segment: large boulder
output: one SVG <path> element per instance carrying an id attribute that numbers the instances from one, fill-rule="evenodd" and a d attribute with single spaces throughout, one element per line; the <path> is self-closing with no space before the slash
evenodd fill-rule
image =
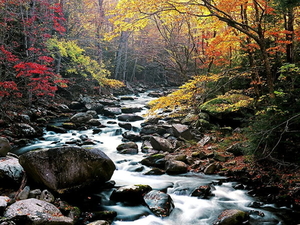
<path id="1" fill-rule="evenodd" d="M 20 164 L 18 159 L 14 157 L 10 156 L 6 156 L 8 157 L 1 157 L 0 160 L 0 182 L 2 186 L 5 185 L 20 185 L 21 182 L 23 177 L 24 171 L 23 167 Z"/>
<path id="2" fill-rule="evenodd" d="M 11 146 L 7 138 L 1 137 L 0 138 L 0 157 L 5 157 L 10 150 L 11 150 Z"/>
<path id="3" fill-rule="evenodd" d="M 46 187 L 59 193 L 66 193 L 70 192 L 91 186 L 96 183 L 104 183 L 110 179 L 115 169 L 115 166 L 112 160 L 104 153 L 99 149 L 86 149 L 78 147 L 63 147 L 59 148 L 55 148 L 45 149 L 28 152 L 20 156 L 19 160 L 21 165 L 22 165 L 28 176 L 38 183 L 42 184 Z"/>
<path id="4" fill-rule="evenodd" d="M 172 211 L 174 208 L 174 204 L 172 198 L 167 194 L 163 192 L 155 190 L 153 190 L 149 192 L 144 196 L 144 200 L 147 205 L 152 212 L 157 216 L 160 217 L 164 217 L 169 216 Z"/>
<path id="5" fill-rule="evenodd" d="M 19 224 L 47 225 L 71 225 L 75 222 L 71 218 L 63 216 L 63 215 L 57 207 L 52 204 L 45 201 L 39 200 L 34 198 L 30 198 L 32 199 L 21 200 L 14 203 L 7 208 L 4 213 L 4 217 L 13 221 L 18 219 Z"/>

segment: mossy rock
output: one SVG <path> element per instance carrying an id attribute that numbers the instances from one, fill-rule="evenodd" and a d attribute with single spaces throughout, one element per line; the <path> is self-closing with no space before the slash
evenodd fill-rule
<path id="1" fill-rule="evenodd" d="M 211 115 L 216 115 L 222 113 L 227 113 L 239 111 L 240 109 L 245 108 L 251 107 L 253 100 L 253 98 L 251 98 L 245 95 L 241 94 L 226 94 L 224 95 L 220 95 L 217 97 L 206 102 L 201 105 L 200 105 L 199 109 L 209 113 Z"/>

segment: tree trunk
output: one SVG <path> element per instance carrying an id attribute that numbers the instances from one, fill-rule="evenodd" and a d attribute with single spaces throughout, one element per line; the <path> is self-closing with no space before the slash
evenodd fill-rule
<path id="1" fill-rule="evenodd" d="M 286 40 L 291 43 L 288 43 L 286 46 L 286 52 L 287 62 L 289 63 L 293 63 L 294 61 L 294 45 L 293 41 L 294 37 L 294 25 L 293 27 L 295 17 L 294 12 L 294 11 L 293 7 L 289 7 L 288 10 L 287 14 L 285 17 L 285 27 L 287 31 L 289 31 L 290 32 L 286 34 Z"/>

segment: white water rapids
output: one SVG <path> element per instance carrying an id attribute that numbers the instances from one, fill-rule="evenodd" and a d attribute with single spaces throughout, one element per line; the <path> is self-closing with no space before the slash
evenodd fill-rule
<path id="1" fill-rule="evenodd" d="M 15 153 L 20 154 L 33 149 L 55 147 L 64 145 L 66 141 L 73 139 L 79 139 L 79 135 L 86 135 L 98 144 L 92 146 L 100 149 L 104 152 L 115 162 L 117 169 L 114 173 L 112 180 L 116 181 L 116 186 L 120 186 L 134 184 L 146 184 L 157 190 L 167 190 L 174 202 L 175 208 L 169 217 L 161 218 L 154 216 L 147 207 L 142 205 L 136 206 L 131 206 L 120 203 L 112 203 L 109 199 L 110 191 L 98 193 L 102 198 L 101 204 L 103 209 L 116 211 L 118 215 L 112 225 L 212 225 L 216 220 L 221 212 L 226 209 L 240 209 L 246 211 L 256 211 L 261 213 L 251 213 L 250 225 L 283 225 L 284 223 L 272 211 L 276 209 L 273 205 L 264 205 L 258 209 L 247 207 L 251 202 L 260 201 L 248 195 L 246 190 L 237 190 L 233 189 L 234 183 L 226 182 L 226 178 L 215 175 L 209 175 L 190 173 L 174 176 L 166 175 L 153 176 L 143 174 L 150 169 L 144 166 L 139 163 L 145 154 L 140 152 L 138 155 L 126 155 L 117 153 L 116 147 L 122 142 L 122 136 L 118 133 L 127 131 L 117 125 L 119 121 L 99 115 L 100 122 L 106 126 L 101 133 L 94 134 L 92 130 L 86 130 L 82 131 L 72 130 L 64 134 L 59 134 L 52 132 L 46 132 L 42 140 L 37 140 L 35 144 L 20 149 Z M 214 183 L 213 197 L 206 199 L 195 198 L 190 195 L 196 188 L 202 185 L 208 185 Z M 151 98 L 146 93 L 142 93 L 137 99 L 133 101 L 125 100 L 120 103 L 123 105 L 131 105 L 143 107 Z M 135 132 L 139 132 L 141 121 L 132 123 Z M 143 111 L 137 114 L 142 115 L 147 111 L 145 107 Z M 138 143 L 140 147 L 142 143 Z M 221 180 L 225 182 L 218 182 Z"/>

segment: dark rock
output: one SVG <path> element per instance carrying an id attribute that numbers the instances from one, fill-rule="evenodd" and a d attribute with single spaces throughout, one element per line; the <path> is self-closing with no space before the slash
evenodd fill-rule
<path id="1" fill-rule="evenodd" d="M 166 169 L 166 173 L 169 174 L 177 174 L 186 173 L 188 171 L 188 167 L 184 162 L 180 161 L 172 160 L 168 160 L 166 163 L 165 167 Z"/>
<path id="2" fill-rule="evenodd" d="M 99 99 L 98 102 L 105 106 L 116 106 L 120 103 L 116 100 L 104 98 L 103 99 Z"/>
<path id="3" fill-rule="evenodd" d="M 152 150 L 153 150 L 152 146 L 150 142 L 150 141 L 145 140 L 142 142 L 141 151 L 144 153 L 150 153 L 151 151 Z"/>
<path id="4" fill-rule="evenodd" d="M 239 225 L 243 224 L 247 221 L 249 220 L 249 214 L 246 212 L 240 210 L 234 209 L 227 209 L 229 210 L 225 210 L 219 215 L 218 219 L 215 224 L 218 225 Z"/>
<path id="5" fill-rule="evenodd" d="M 141 161 L 141 164 L 148 166 L 163 168 L 165 167 L 165 163 L 166 161 L 164 160 L 165 156 L 164 154 L 154 154 L 152 155 L 151 155 L 145 158 Z"/>
<path id="6" fill-rule="evenodd" d="M 123 143 L 117 146 L 117 150 L 120 151 L 126 149 L 131 149 L 129 148 L 134 149 L 138 149 L 138 145 L 134 142 L 125 142 L 127 143 Z"/>
<path id="7" fill-rule="evenodd" d="M 140 107 L 135 107 L 128 106 L 124 107 L 121 107 L 122 114 L 123 113 L 130 113 L 141 112 L 142 110 L 142 108 Z"/>
<path id="8" fill-rule="evenodd" d="M 153 148 L 153 149 L 158 150 L 166 151 L 171 152 L 175 149 L 174 148 L 171 142 L 168 140 L 167 139 L 155 136 L 154 136 L 150 138 L 150 142 Z"/>
<path id="9" fill-rule="evenodd" d="M 202 199 L 207 199 L 208 197 L 213 195 L 211 191 L 212 189 L 210 185 L 203 185 L 201 186 L 200 186 L 193 191 L 191 195 L 191 196 L 195 196 Z"/>
<path id="10" fill-rule="evenodd" d="M 54 148 L 32 151 L 21 155 L 19 160 L 24 169 L 29 177 L 33 179 L 36 182 L 44 185 L 50 189 L 60 193 L 70 192 L 81 189 L 85 187 L 90 187 L 96 183 L 104 183 L 110 179 L 115 169 L 115 166 L 111 159 L 106 156 L 100 149 L 85 149 L 77 147 L 63 147 L 61 148 Z"/>
<path id="11" fill-rule="evenodd" d="M 166 133 L 167 132 L 166 129 L 161 126 L 153 125 L 145 125 L 147 126 L 143 126 L 140 132 L 141 136 L 142 135 L 157 134 L 162 135 Z"/>
<path id="12" fill-rule="evenodd" d="M 132 129 L 132 125 L 129 123 L 118 123 L 119 126 L 127 130 L 131 130 Z"/>
<path id="13" fill-rule="evenodd" d="M 52 225 L 50 224 L 57 225 L 57 224 L 64 225 L 72 225 L 73 221 L 71 218 L 63 216 L 59 209 L 50 203 L 36 199 L 32 198 L 31 199 L 21 200 L 14 203 L 7 208 L 4 213 L 4 217 L 12 220 L 17 217 L 24 217 L 23 222 L 17 224 L 43 224 Z"/>
<path id="14" fill-rule="evenodd" d="M 157 168 L 152 168 L 152 169 L 145 173 L 145 175 L 160 175 L 165 174 L 165 171 L 161 169 Z"/>
<path id="15" fill-rule="evenodd" d="M 5 157 L 10 150 L 11 150 L 11 146 L 7 138 L 1 137 L 0 138 L 0 157 Z"/>
<path id="16" fill-rule="evenodd" d="M 210 174 L 214 174 L 217 168 L 217 164 L 216 163 L 212 163 L 210 164 L 204 169 L 204 173 L 210 175 Z"/>
<path id="17" fill-rule="evenodd" d="M 118 153 L 123 154 L 129 154 L 133 155 L 138 154 L 138 149 L 134 149 L 130 148 L 132 149 L 129 148 L 127 149 L 125 149 L 118 151 Z"/>
<path id="18" fill-rule="evenodd" d="M 131 185 L 129 186 L 125 186 L 113 191 L 110 197 L 111 200 L 121 202 L 126 202 L 135 204 L 139 204 L 144 203 L 143 195 L 144 196 L 146 196 L 144 195 L 153 189 L 148 185 Z"/>
<path id="19" fill-rule="evenodd" d="M 126 114 L 118 116 L 118 120 L 121 121 L 131 122 L 143 120 L 144 118 L 138 115 L 132 114 Z"/>
<path id="20" fill-rule="evenodd" d="M 167 194 L 163 192 L 155 190 L 151 190 L 153 191 L 148 192 L 144 197 L 145 202 L 149 208 L 156 216 L 160 217 L 164 217 L 169 216 L 172 211 L 174 208 L 174 204 L 172 198 Z"/>
<path id="21" fill-rule="evenodd" d="M 65 128 L 53 125 L 48 124 L 46 127 L 47 130 L 50 131 L 54 131 L 56 133 L 67 133 L 67 130 Z"/>
<path id="22" fill-rule="evenodd" d="M 121 95 L 120 100 L 131 100 L 131 101 L 135 100 L 135 97 L 131 96 L 122 96 Z"/>
<path id="23" fill-rule="evenodd" d="M 173 131 L 176 137 L 186 139 L 184 140 L 189 140 L 193 139 L 193 136 L 188 126 L 187 125 L 179 124 L 174 124 L 172 125 Z"/>
<path id="24" fill-rule="evenodd" d="M 82 113 L 77 113 L 70 118 L 70 121 L 76 124 L 84 124 L 88 122 L 89 120 L 93 119 L 93 116 L 90 114 L 85 113 L 81 112 Z"/>
<path id="25" fill-rule="evenodd" d="M 69 106 L 70 109 L 78 110 L 82 109 L 86 108 L 85 107 L 84 103 L 79 102 L 77 101 L 73 101 Z"/>
<path id="26" fill-rule="evenodd" d="M 9 156 L 5 157 L 1 157 L 0 160 L 0 182 L 2 186 L 7 186 L 11 185 L 16 186 L 20 185 L 21 182 L 23 177 L 24 172 L 23 168 L 20 164 L 17 158 Z"/>
<path id="27" fill-rule="evenodd" d="M 23 138 L 29 138 L 42 136 L 42 130 L 38 130 L 30 125 L 25 123 L 15 123 L 13 127 L 13 131 L 15 136 Z"/>
<path id="28" fill-rule="evenodd" d="M 104 107 L 103 111 L 103 115 L 106 116 L 113 116 L 120 115 L 122 112 L 120 108 L 118 107 L 106 107 L 108 106 Z"/>
<path id="29" fill-rule="evenodd" d="M 124 132 L 122 135 L 124 138 L 130 141 L 140 141 L 141 139 L 140 135 L 133 132 Z"/>
<path id="30" fill-rule="evenodd" d="M 86 123 L 92 126 L 100 126 L 101 124 L 101 122 L 97 119 L 92 119 L 90 120 Z"/>
<path id="31" fill-rule="evenodd" d="M 235 156 L 239 156 L 243 155 L 243 151 L 242 147 L 240 143 L 235 143 L 237 144 L 232 145 L 228 148 L 225 150 L 230 153 L 231 153 Z"/>

